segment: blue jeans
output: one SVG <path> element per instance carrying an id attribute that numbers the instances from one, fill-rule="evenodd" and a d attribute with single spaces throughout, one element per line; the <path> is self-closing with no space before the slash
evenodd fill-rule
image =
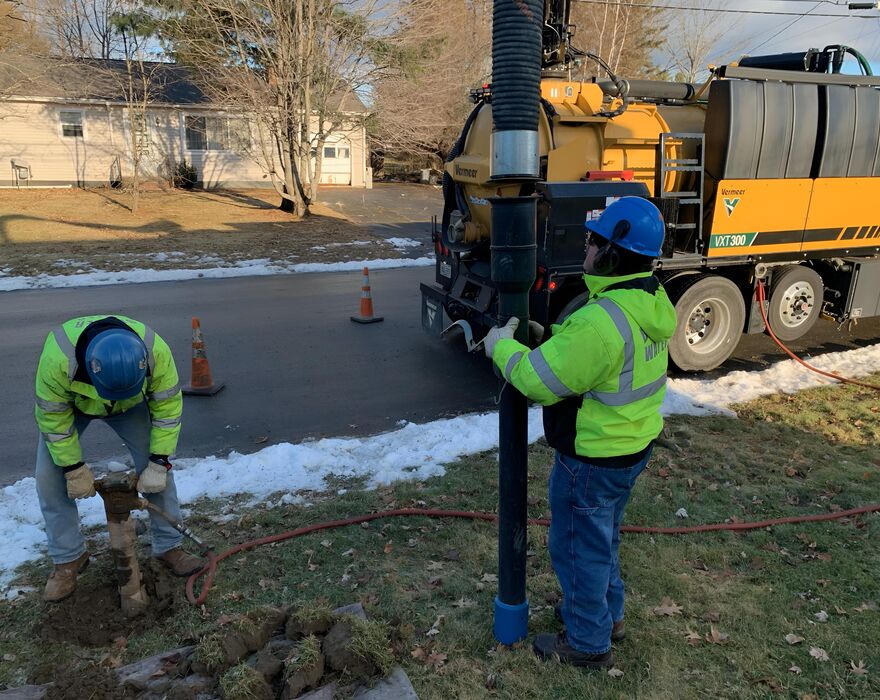
<path id="1" fill-rule="evenodd" d="M 54 463 L 43 438 L 38 437 L 35 477 L 39 502 L 45 523 L 48 542 L 48 554 L 56 565 L 76 560 L 86 550 L 85 541 L 80 531 L 79 516 L 76 501 L 68 497 L 66 480 L 62 468 Z M 131 454 L 136 472 L 140 474 L 149 463 L 151 419 L 146 404 L 142 403 L 125 412 L 105 417 L 95 417 L 75 412 L 74 425 L 80 438 L 92 420 L 103 420 L 123 441 Z M 151 518 L 152 550 L 153 556 L 158 556 L 180 545 L 183 536 L 161 518 Z M 172 472 L 168 472 L 167 489 L 157 494 L 144 494 L 148 500 L 180 521 L 180 509 Z"/>
<path id="2" fill-rule="evenodd" d="M 624 584 L 620 574 L 619 556 L 620 526 L 632 486 L 647 464 L 651 449 L 640 462 L 629 468 L 612 468 L 602 467 L 557 453 L 549 484 L 551 519 L 549 535 L 549 550 L 553 567 L 563 592 L 562 614 L 569 643 L 575 650 L 592 654 L 606 653 L 611 647 L 611 632 L 613 623 L 622 620 L 624 615 Z"/>

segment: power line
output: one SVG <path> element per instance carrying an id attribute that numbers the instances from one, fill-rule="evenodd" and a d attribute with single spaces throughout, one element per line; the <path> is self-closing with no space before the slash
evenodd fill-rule
<path id="1" fill-rule="evenodd" d="M 799 16 L 759 44 L 748 51 L 747 53 L 751 53 L 762 47 L 781 34 L 786 31 L 803 18 L 807 16 L 815 16 L 809 14 L 814 10 L 820 6 L 821 2 L 816 2 L 814 6 L 804 14 Z"/>
<path id="2" fill-rule="evenodd" d="M 775 11 L 771 10 L 750 10 L 704 7 L 692 7 L 676 5 L 666 5 L 650 3 L 626 2 L 616 2 L 612 0 L 573 0 L 582 4 L 627 7 L 642 9 L 661 9 L 732 14 L 787 16 L 803 18 L 804 12 Z M 877 19 L 880 15 L 854 15 L 835 13 L 818 13 L 808 15 L 814 17 L 848 18 L 859 19 Z"/>

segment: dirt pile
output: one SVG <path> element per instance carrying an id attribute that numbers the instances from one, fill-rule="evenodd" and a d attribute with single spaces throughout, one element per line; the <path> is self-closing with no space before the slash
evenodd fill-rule
<path id="1" fill-rule="evenodd" d="M 168 616 L 176 599 L 182 597 L 181 585 L 165 568 L 151 559 L 141 563 L 144 584 L 152 602 L 145 615 L 132 619 L 126 618 L 119 606 L 119 596 L 112 570 L 112 558 L 105 557 L 94 562 L 95 566 L 106 568 L 100 575 L 81 582 L 74 594 L 62 602 L 46 607 L 35 632 L 42 640 L 56 642 L 69 642 L 88 647 L 105 646 L 112 644 L 114 640 L 155 626 Z"/>

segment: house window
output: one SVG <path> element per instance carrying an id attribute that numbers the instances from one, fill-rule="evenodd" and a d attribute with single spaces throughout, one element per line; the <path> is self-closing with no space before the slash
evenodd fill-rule
<path id="1" fill-rule="evenodd" d="M 60 111 L 59 117 L 62 130 L 62 136 L 67 137 L 83 137 L 83 116 L 81 111 Z"/>
<path id="2" fill-rule="evenodd" d="M 325 146 L 323 151 L 324 155 L 323 154 L 324 159 L 349 159 L 349 148 L 345 147 L 331 146 Z"/>
<path id="3" fill-rule="evenodd" d="M 234 151 L 243 151 L 251 146 L 249 126 L 246 120 L 242 119 L 216 117 L 186 116 L 185 121 L 185 134 L 186 146 L 188 150 Z"/>

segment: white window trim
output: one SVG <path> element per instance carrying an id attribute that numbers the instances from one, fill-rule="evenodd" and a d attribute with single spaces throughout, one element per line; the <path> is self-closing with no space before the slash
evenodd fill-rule
<path id="1" fill-rule="evenodd" d="M 253 145 L 253 136 L 250 122 L 247 118 L 243 117 L 224 115 L 214 115 L 198 114 L 183 112 L 182 129 L 184 152 L 198 154 L 217 153 L 221 153 L 244 156 Z M 211 145 L 208 136 L 208 120 L 214 119 L 225 121 L 226 141 L 226 147 L 221 149 L 212 148 L 198 149 L 191 149 L 187 147 L 187 140 L 186 136 L 187 128 L 186 122 L 188 117 L 205 119 L 205 140 L 207 145 Z M 241 151 L 231 147 L 230 121 L 238 120 L 243 122 L 247 129 L 247 141 L 246 148 Z"/>
<path id="2" fill-rule="evenodd" d="M 62 140 L 80 138 L 85 140 L 86 134 L 85 111 L 82 109 L 59 108 L 57 116 L 58 120 L 58 132 Z M 80 116 L 80 124 L 82 131 L 82 136 L 65 136 L 63 129 L 65 123 L 62 119 L 62 113 L 78 113 Z"/>

